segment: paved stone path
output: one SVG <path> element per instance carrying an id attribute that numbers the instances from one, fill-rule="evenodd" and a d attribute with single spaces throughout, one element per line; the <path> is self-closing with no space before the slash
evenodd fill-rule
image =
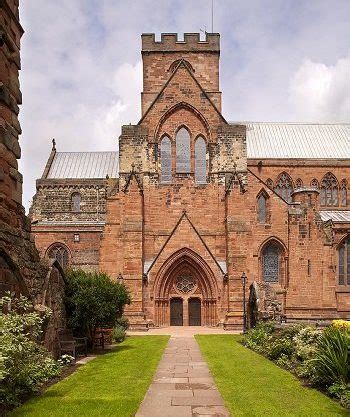
<path id="1" fill-rule="evenodd" d="M 198 345 L 193 336 L 181 337 L 172 336 L 169 341 L 160 362 L 155 376 L 135 417 L 189 417 L 212 416 L 221 417 L 229 415 L 222 398 L 216 387 L 207 365 L 202 356 Z"/>

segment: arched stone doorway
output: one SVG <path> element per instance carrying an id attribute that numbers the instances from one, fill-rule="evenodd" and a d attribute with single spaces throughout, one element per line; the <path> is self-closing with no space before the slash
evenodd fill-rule
<path id="1" fill-rule="evenodd" d="M 154 290 L 155 326 L 181 325 L 186 326 L 192 325 L 197 326 L 201 325 L 212 326 L 217 325 L 217 284 L 213 273 L 205 261 L 197 254 L 189 249 L 185 248 L 172 255 L 163 265 L 157 275 L 154 286 Z"/>

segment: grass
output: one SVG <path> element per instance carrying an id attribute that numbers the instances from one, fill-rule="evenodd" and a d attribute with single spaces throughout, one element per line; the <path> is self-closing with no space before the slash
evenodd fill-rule
<path id="1" fill-rule="evenodd" d="M 316 390 L 302 386 L 300 381 L 289 372 L 280 368 L 272 362 L 260 355 L 239 344 L 240 336 L 226 335 L 197 335 L 196 339 L 212 373 L 218 388 L 232 416 L 303 416 L 307 417 L 344 416 L 349 416 L 350 413 L 328 397 Z"/>
<path id="2" fill-rule="evenodd" d="M 134 416 L 151 382 L 160 358 L 168 340 L 168 336 L 135 336 L 129 337 L 114 350 L 98 357 L 80 368 L 70 376 L 47 389 L 41 396 L 33 398 L 23 405 L 12 412 L 9 416 L 61 416 L 67 416 L 71 417 L 78 416 Z"/>

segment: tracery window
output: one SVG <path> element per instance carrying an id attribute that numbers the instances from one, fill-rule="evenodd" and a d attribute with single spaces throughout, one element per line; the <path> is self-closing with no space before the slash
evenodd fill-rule
<path id="1" fill-rule="evenodd" d="M 347 182 L 344 178 L 341 182 L 341 192 L 340 190 L 341 196 L 341 206 L 347 206 Z"/>
<path id="2" fill-rule="evenodd" d="M 339 285 L 350 285 L 350 237 L 348 237 L 340 246 L 338 250 L 339 267 L 338 272 L 338 281 Z"/>
<path id="3" fill-rule="evenodd" d="M 190 137 L 189 133 L 187 129 L 183 127 L 184 128 L 180 128 L 176 135 L 176 173 L 189 173 L 191 169 L 190 156 Z"/>
<path id="4" fill-rule="evenodd" d="M 198 183 L 202 183 L 202 184 L 206 183 L 206 145 L 205 141 L 203 137 L 198 137 L 195 143 L 195 182 Z"/>
<path id="5" fill-rule="evenodd" d="M 300 189 L 301 188 L 303 187 L 303 181 L 299 178 L 298 178 L 295 183 L 296 188 Z"/>
<path id="6" fill-rule="evenodd" d="M 61 266 L 64 270 L 68 268 L 69 262 L 69 256 L 68 249 L 63 245 L 58 243 L 53 245 L 52 245 L 49 249 L 47 253 L 47 257 L 51 259 L 56 259 Z"/>
<path id="7" fill-rule="evenodd" d="M 318 180 L 314 178 L 311 182 L 310 185 L 312 188 L 319 189 L 319 184 Z"/>
<path id="8" fill-rule="evenodd" d="M 329 172 L 323 178 L 321 184 L 320 198 L 320 202 L 321 206 L 338 206 L 338 182 L 336 178 L 333 174 Z"/>
<path id="9" fill-rule="evenodd" d="M 161 182 L 166 183 L 172 182 L 171 181 L 171 143 L 170 138 L 166 136 L 162 138 L 161 143 L 160 149 L 161 165 Z"/>
<path id="10" fill-rule="evenodd" d="M 283 172 L 278 178 L 275 188 L 276 193 L 280 195 L 285 201 L 290 202 L 291 202 L 291 195 L 293 191 L 293 183 L 291 178 L 287 173 Z"/>
<path id="11" fill-rule="evenodd" d="M 263 280 L 266 282 L 278 282 L 280 273 L 280 258 L 281 252 L 279 248 L 276 243 L 270 243 L 264 248 L 262 257 L 263 275 Z"/>
<path id="12" fill-rule="evenodd" d="M 257 204 L 258 222 L 261 223 L 267 223 L 267 196 L 263 193 L 262 193 L 258 196 L 257 200 Z"/>
<path id="13" fill-rule="evenodd" d="M 80 212 L 81 208 L 81 196 L 78 192 L 74 192 L 71 196 L 71 208 L 73 212 Z"/>
<path id="14" fill-rule="evenodd" d="M 273 186 L 273 182 L 271 178 L 268 178 L 266 181 L 267 188 L 268 187 L 271 189 L 275 188 Z"/>

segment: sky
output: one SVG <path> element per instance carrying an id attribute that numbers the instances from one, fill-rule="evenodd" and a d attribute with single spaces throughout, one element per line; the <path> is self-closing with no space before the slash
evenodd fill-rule
<path id="1" fill-rule="evenodd" d="M 140 117 L 140 93 L 142 89 L 141 33 L 154 33 L 159 40 L 162 32 L 179 33 L 180 40 L 184 32 L 211 31 L 211 0 L 31 0 L 21 2 L 20 13 L 24 33 L 21 48 L 22 68 L 20 79 L 23 96 L 20 117 L 23 132 L 20 139 L 22 150 L 20 169 L 24 176 L 23 204 L 28 209 L 35 190 L 35 180 L 41 176 L 52 146 L 52 138 L 56 139 L 58 151 L 99 151 L 117 150 L 122 124 L 137 123 Z M 220 86 L 222 93 L 224 117 L 230 121 L 295 121 L 318 122 L 350 122 L 350 0 L 214 0 L 214 31 L 221 34 Z"/>

